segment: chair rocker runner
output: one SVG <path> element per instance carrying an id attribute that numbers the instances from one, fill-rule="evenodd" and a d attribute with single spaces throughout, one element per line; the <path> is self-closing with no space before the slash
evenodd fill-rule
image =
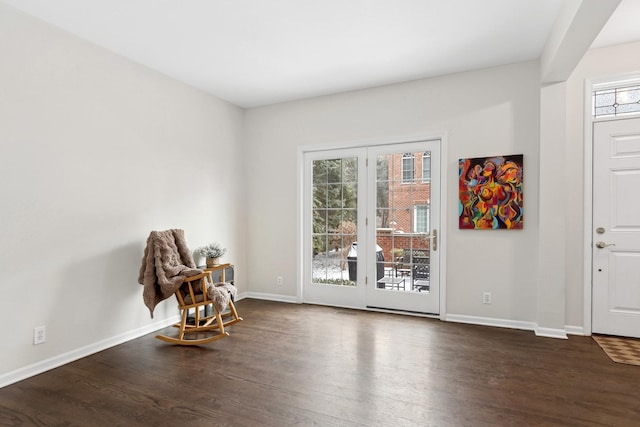
<path id="1" fill-rule="evenodd" d="M 177 338 L 159 334 L 155 337 L 171 344 L 186 345 L 195 345 L 206 344 L 220 339 L 229 336 L 224 327 L 244 320 L 238 316 L 233 300 L 229 298 L 228 305 L 229 311 L 221 314 L 207 291 L 214 286 L 210 271 L 206 271 L 196 275 L 185 278 L 184 283 L 175 293 L 180 311 L 180 322 L 172 325 L 178 329 Z M 194 322 L 189 322 L 189 315 L 192 310 Z M 230 320 L 224 321 L 224 317 L 230 317 Z"/>

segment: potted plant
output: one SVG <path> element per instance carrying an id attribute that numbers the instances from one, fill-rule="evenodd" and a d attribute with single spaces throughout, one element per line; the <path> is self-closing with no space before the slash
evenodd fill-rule
<path id="1" fill-rule="evenodd" d="M 212 242 L 205 246 L 199 247 L 195 251 L 202 256 L 206 257 L 206 267 L 212 267 L 219 264 L 219 258 L 225 254 L 227 250 L 226 248 L 222 248 L 220 244 L 216 242 Z"/>

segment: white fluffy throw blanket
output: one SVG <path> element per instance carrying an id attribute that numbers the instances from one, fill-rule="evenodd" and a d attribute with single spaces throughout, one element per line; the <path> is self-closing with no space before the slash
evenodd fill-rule
<path id="1" fill-rule="evenodd" d="M 186 277 L 199 274 L 203 270 L 197 269 L 191 253 L 186 244 L 183 230 L 177 229 L 171 229 L 164 231 L 152 231 L 148 238 L 139 274 L 138 282 L 143 286 L 143 299 L 145 304 L 149 309 L 152 318 L 155 306 L 161 301 L 173 295 L 178 288 L 182 285 Z"/>
<path id="2" fill-rule="evenodd" d="M 213 285 L 214 286 L 209 285 L 207 290 L 207 294 L 212 301 L 214 306 L 218 312 L 222 313 L 228 305 L 231 298 L 235 298 L 237 290 L 233 284 L 222 282 L 220 282 Z"/>

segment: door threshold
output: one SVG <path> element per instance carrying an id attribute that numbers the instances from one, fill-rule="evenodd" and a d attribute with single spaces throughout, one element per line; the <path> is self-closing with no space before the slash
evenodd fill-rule
<path id="1" fill-rule="evenodd" d="M 401 314 L 422 317 L 439 319 L 440 318 L 439 314 L 429 313 L 416 311 L 396 309 L 392 309 L 388 308 L 371 306 L 366 306 L 366 309 L 370 311 L 382 312 L 396 314 Z"/>

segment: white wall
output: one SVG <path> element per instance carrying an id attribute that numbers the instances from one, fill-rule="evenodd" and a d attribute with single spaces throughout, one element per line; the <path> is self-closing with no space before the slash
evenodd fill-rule
<path id="1" fill-rule="evenodd" d="M 390 138 L 444 131 L 449 135 L 447 175 L 448 193 L 447 313 L 535 322 L 537 293 L 538 171 L 539 88 L 538 63 L 531 62 L 476 71 L 248 110 L 245 117 L 247 160 L 248 232 L 248 278 L 253 292 L 293 296 L 296 292 L 296 272 L 297 150 L 299 146 Z M 459 158 L 524 153 L 525 230 L 478 231 L 457 229 L 457 162 Z M 493 305 L 481 304 L 483 291 L 492 291 Z M 284 287 L 275 286 L 276 275 L 284 275 Z"/>
<path id="2" fill-rule="evenodd" d="M 566 292 L 567 298 L 566 325 L 583 325 L 584 310 L 583 305 L 584 292 L 583 255 L 584 246 L 591 243 L 584 241 L 583 229 L 584 183 L 585 176 L 584 165 L 584 80 L 600 80 L 632 75 L 640 76 L 640 41 L 611 47 L 589 50 L 574 71 L 567 83 L 567 150 L 570 154 L 566 156 L 566 187 L 572 189 L 567 195 L 566 210 L 568 218 L 566 222 Z"/>
<path id="3" fill-rule="evenodd" d="M 242 193 L 244 172 L 241 167 L 242 110 L 76 38 L 0 4 L 0 272 L 0 318 L 5 329 L 0 354 L 0 380 L 3 374 L 148 326 L 152 321 L 142 301 L 142 287 L 136 282 L 146 238 L 151 230 L 183 228 L 192 249 L 215 239 L 230 249 L 226 258 L 244 269 L 244 223 Z M 154 321 L 159 322 L 177 313 L 173 300 L 156 308 Z M 33 327 L 46 324 L 47 344 L 32 345 Z M 241 291 L 246 290 L 246 280 L 237 281 Z"/>

